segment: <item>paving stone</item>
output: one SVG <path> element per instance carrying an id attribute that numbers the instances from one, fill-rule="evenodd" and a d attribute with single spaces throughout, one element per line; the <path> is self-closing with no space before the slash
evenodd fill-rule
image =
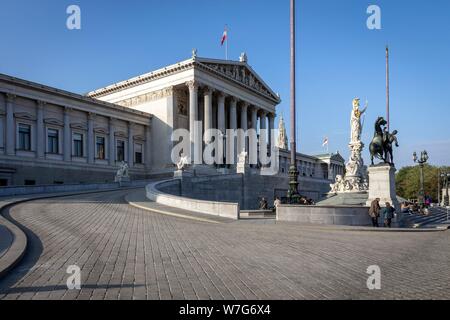
<path id="1" fill-rule="evenodd" d="M 282 223 L 253 223 L 249 221 L 230 222 L 218 224 L 186 219 L 154 213 L 131 206 L 124 202 L 124 197 L 129 191 L 116 191 L 105 193 L 89 194 L 53 199 L 39 200 L 18 205 L 11 209 L 11 216 L 28 229 L 29 247 L 22 262 L 0 280 L 0 299 L 78 299 L 82 300 L 117 299 L 356 299 L 450 299 L 450 267 L 449 232 L 387 233 L 304 227 Z M 366 285 L 367 277 L 366 270 L 371 264 L 381 267 L 381 290 L 369 290 Z M 71 265 L 77 265 L 81 268 L 82 290 L 68 290 L 66 283 L 69 276 L 66 269 Z"/>

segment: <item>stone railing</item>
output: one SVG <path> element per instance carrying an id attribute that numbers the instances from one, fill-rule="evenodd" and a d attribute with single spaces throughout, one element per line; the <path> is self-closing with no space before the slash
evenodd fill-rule
<path id="1" fill-rule="evenodd" d="M 179 179 L 165 181 L 152 183 L 146 186 L 146 194 L 147 198 L 158 203 L 172 207 L 204 214 L 212 215 L 234 219 L 239 219 L 240 208 L 238 203 L 221 202 L 200 200 L 178 196 L 176 195 L 166 193 L 161 190 L 177 190 L 177 188 L 181 188 Z"/>
<path id="2" fill-rule="evenodd" d="M 22 186 L 12 186 L 0 187 L 0 197 L 7 196 L 25 195 L 32 194 L 44 194 L 48 193 L 69 192 L 88 191 L 103 190 L 107 190 L 111 189 L 120 188 L 119 183 L 87 183 L 85 184 L 73 184 L 51 185 Z M 138 180 L 129 182 L 126 187 L 143 187 L 150 182 L 147 180 Z"/>

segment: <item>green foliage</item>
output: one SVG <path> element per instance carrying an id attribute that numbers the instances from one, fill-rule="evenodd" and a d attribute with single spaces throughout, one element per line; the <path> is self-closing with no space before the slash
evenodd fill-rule
<path id="1" fill-rule="evenodd" d="M 404 167 L 397 172 L 396 177 L 396 182 L 397 194 L 402 197 L 406 199 L 416 199 L 420 188 L 420 169 L 418 165 L 416 166 L 412 166 Z M 425 195 L 433 198 L 433 201 L 437 202 L 438 192 L 438 175 L 440 170 L 450 172 L 450 167 L 439 167 L 428 165 L 424 165 L 424 185 Z M 441 188 L 443 188 L 443 181 L 441 181 Z"/>

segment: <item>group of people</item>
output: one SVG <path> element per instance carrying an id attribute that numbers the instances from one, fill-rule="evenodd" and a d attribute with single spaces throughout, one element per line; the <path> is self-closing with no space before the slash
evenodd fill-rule
<path id="1" fill-rule="evenodd" d="M 265 197 L 262 197 L 260 202 L 259 203 L 259 209 L 262 210 L 269 210 L 268 202 L 267 201 Z M 301 205 L 314 205 L 315 203 L 313 200 L 302 196 L 299 201 Z M 280 198 L 279 197 L 275 197 L 273 205 L 273 209 L 276 210 L 277 207 L 282 203 Z"/>
<path id="2" fill-rule="evenodd" d="M 420 206 L 416 203 L 404 202 L 401 205 L 401 211 L 402 213 L 406 213 L 411 215 L 416 214 L 429 215 L 430 211 L 429 213 L 428 205 L 429 206 L 426 202 L 424 206 Z"/>
<path id="3" fill-rule="evenodd" d="M 391 226 L 392 220 L 395 216 L 396 211 L 394 207 L 388 202 L 385 203 L 385 207 L 381 208 L 380 205 L 380 200 L 381 199 L 377 198 L 371 202 L 371 205 L 369 210 L 369 214 L 372 220 L 372 223 L 373 227 L 379 227 L 379 225 L 378 221 L 380 217 L 381 216 L 384 222 L 384 227 L 390 228 Z"/>

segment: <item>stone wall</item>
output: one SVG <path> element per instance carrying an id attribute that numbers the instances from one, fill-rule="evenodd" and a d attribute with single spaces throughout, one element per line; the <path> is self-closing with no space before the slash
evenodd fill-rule
<path id="1" fill-rule="evenodd" d="M 267 176 L 250 173 L 244 174 L 234 174 L 200 177 L 183 177 L 181 184 L 181 190 L 172 188 L 165 190 L 168 193 L 189 198 L 209 201 L 238 202 L 241 208 L 245 210 L 251 210 L 258 209 L 260 201 L 262 197 L 266 198 L 271 207 L 276 197 L 285 197 L 287 193 L 287 189 L 289 178 L 285 176 Z M 327 182 L 322 180 L 304 178 L 300 180 L 299 189 L 302 195 L 312 198 L 313 200 L 317 200 L 330 189 Z"/>
<path id="2" fill-rule="evenodd" d="M 178 179 L 168 181 L 152 183 L 146 186 L 146 197 L 150 200 L 168 206 L 191 211 L 211 215 L 229 218 L 235 220 L 239 219 L 240 208 L 238 203 L 229 202 L 209 201 L 196 199 L 169 194 L 162 191 L 163 190 L 173 191 L 177 189 L 180 184 Z"/>
<path id="3" fill-rule="evenodd" d="M 277 221 L 294 222 L 305 224 L 335 225 L 358 226 L 367 226 L 371 225 L 371 220 L 368 213 L 369 207 L 347 206 L 309 206 L 287 205 L 280 205 L 277 209 Z"/>

